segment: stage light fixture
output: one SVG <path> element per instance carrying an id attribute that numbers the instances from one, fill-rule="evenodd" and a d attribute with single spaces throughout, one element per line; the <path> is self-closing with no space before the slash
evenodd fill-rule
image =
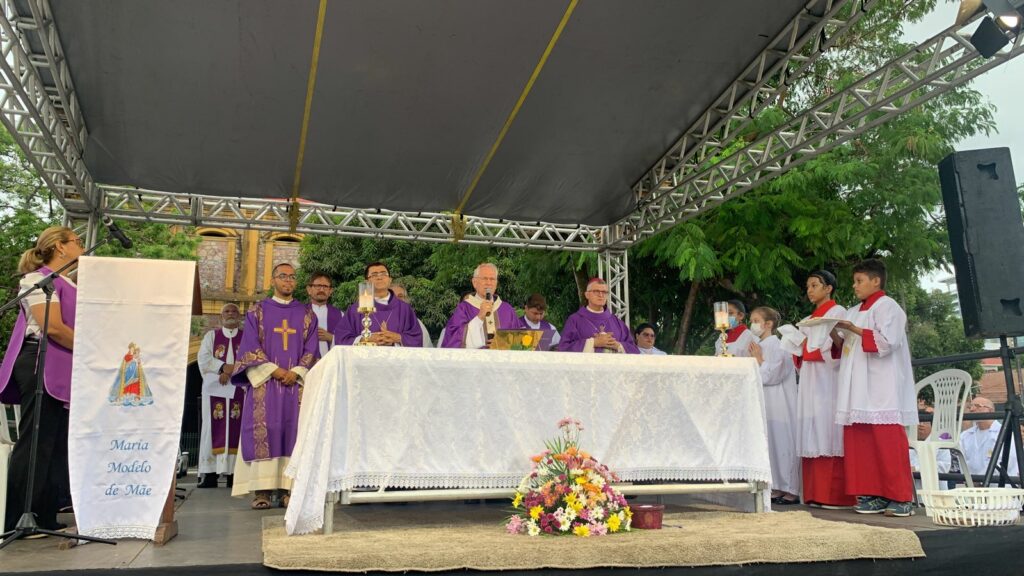
<path id="1" fill-rule="evenodd" d="M 958 11 L 956 23 L 962 25 L 981 10 L 987 10 L 991 15 L 985 17 L 970 38 L 971 43 L 983 57 L 990 58 L 1017 37 L 1020 32 L 1021 20 L 1024 15 L 1024 0 L 962 0 Z"/>
<path id="2" fill-rule="evenodd" d="M 984 58 L 990 58 L 1011 41 L 1000 26 L 991 17 L 986 16 L 971 37 L 970 42 Z"/>

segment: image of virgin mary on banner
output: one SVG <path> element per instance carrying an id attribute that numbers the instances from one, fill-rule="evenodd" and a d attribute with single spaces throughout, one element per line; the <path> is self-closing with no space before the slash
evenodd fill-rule
<path id="1" fill-rule="evenodd" d="M 132 406 L 141 406 L 153 404 L 152 392 L 146 382 L 142 366 L 139 347 L 133 342 L 128 345 L 128 352 L 123 358 L 114 383 L 111 388 L 108 399 L 111 405 Z"/>

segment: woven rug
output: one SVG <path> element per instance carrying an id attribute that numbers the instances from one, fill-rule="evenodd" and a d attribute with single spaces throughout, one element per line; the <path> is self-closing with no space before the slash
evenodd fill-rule
<path id="1" fill-rule="evenodd" d="M 640 530 L 594 538 L 512 536 L 503 532 L 504 509 L 474 506 L 427 509 L 398 506 L 361 506 L 339 509 L 335 517 L 335 534 L 325 535 L 286 536 L 283 516 L 264 517 L 262 538 L 265 566 L 279 569 L 351 572 L 380 571 L 437 571 L 461 569 L 496 570 L 566 568 L 694 566 L 810 562 L 857 559 L 923 558 L 924 552 L 914 531 L 815 519 L 807 512 L 752 514 L 673 507 L 667 508 L 662 530 Z"/>

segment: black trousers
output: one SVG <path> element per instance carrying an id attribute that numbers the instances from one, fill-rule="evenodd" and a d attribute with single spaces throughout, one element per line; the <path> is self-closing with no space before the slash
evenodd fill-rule
<path id="1" fill-rule="evenodd" d="M 69 413 L 63 403 L 43 391 L 36 465 L 34 472 L 29 469 L 30 452 L 34 431 L 37 342 L 25 341 L 13 368 L 12 379 L 19 388 L 21 395 L 21 417 L 17 440 L 11 458 L 9 469 L 5 524 L 5 530 L 12 530 L 24 512 L 25 494 L 30 473 L 34 474 L 34 483 L 32 497 L 32 510 L 40 527 L 54 529 L 57 523 L 58 500 L 68 484 L 68 431 Z"/>

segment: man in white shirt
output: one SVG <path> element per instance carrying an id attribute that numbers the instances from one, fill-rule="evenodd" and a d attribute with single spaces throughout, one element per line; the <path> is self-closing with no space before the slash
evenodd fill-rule
<path id="1" fill-rule="evenodd" d="M 667 355 L 665 352 L 655 347 L 654 345 L 656 338 L 656 332 L 653 324 L 647 323 L 642 323 L 634 329 L 634 335 L 640 354 L 653 355 Z"/>
<path id="2" fill-rule="evenodd" d="M 324 357 L 335 344 L 338 331 L 344 313 L 329 303 L 331 297 L 333 293 L 333 280 L 324 273 L 314 273 L 310 278 L 306 287 L 310 300 L 310 307 L 318 321 L 318 338 L 320 357 Z"/>
<path id="3" fill-rule="evenodd" d="M 960 442 L 971 474 L 984 475 L 991 458 L 995 442 L 1001 428 L 1001 422 L 990 420 L 978 420 L 969 428 L 961 433 Z M 991 400 L 978 396 L 972 400 L 967 412 L 976 413 L 990 413 L 995 411 L 995 405 Z M 1015 450 L 1011 447 L 1008 469 L 1009 476 L 1018 476 L 1018 464 Z M 998 478 L 998 469 L 994 478 Z"/>

